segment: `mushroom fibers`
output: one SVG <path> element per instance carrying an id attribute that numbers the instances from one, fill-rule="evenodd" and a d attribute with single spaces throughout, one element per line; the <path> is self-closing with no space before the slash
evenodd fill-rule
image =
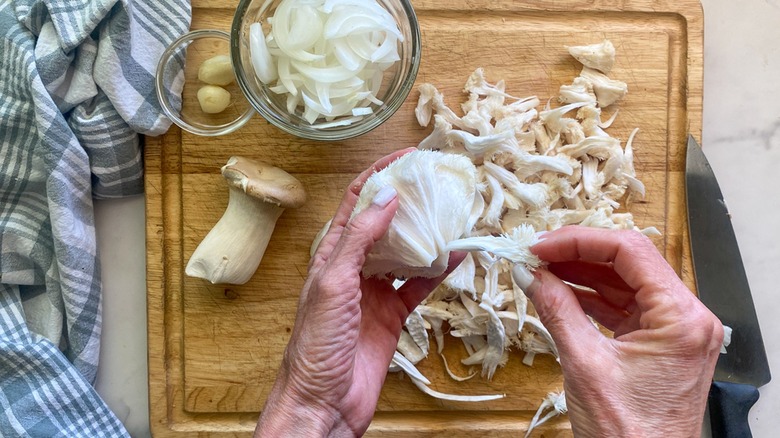
<path id="1" fill-rule="evenodd" d="M 468 157 L 432 151 L 415 151 L 403 156 L 369 178 L 362 189 L 352 216 L 367 208 L 378 191 L 384 186 L 391 185 L 398 191 L 399 206 L 386 234 L 375 245 L 367 257 L 362 272 L 365 277 L 391 275 L 396 278 L 424 277 L 431 278 L 441 275 L 447 267 L 449 255 L 446 247 L 449 242 L 465 235 L 473 225 L 471 217 L 476 195 L 476 169 Z"/>

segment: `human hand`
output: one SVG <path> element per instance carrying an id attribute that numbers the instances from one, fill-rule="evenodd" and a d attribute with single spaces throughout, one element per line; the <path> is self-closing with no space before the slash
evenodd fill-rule
<path id="1" fill-rule="evenodd" d="M 538 269 L 526 290 L 541 320 L 551 333 L 559 350 L 569 417 L 576 436 L 584 437 L 607 436 L 646 436 L 699 437 L 708 392 L 723 338 L 722 324 L 683 284 L 649 239 L 635 231 L 619 231 L 570 226 L 545 234 L 542 241 L 532 248 L 532 252 L 548 263 L 547 269 Z M 591 322 L 586 313 L 615 333 L 613 338 L 605 337 Z M 561 280 L 589 288 L 596 292 L 569 286 Z"/>
<path id="2" fill-rule="evenodd" d="M 380 190 L 371 206 L 349 220 L 363 185 L 369 176 L 412 149 L 406 149 L 382 158 L 350 184 L 328 231 L 321 241 L 310 263 L 308 277 L 301 293 L 295 325 L 276 381 L 258 423 L 254 436 L 291 436 L 362 435 L 369 425 L 403 325 L 408 315 L 462 260 L 462 255 L 453 255 L 450 260 L 450 267 L 442 276 L 432 279 L 410 279 L 397 291 L 392 287 L 393 279 L 362 278 L 360 273 L 367 254 L 373 246 L 386 232 L 398 206 L 397 193 L 393 190 Z"/>

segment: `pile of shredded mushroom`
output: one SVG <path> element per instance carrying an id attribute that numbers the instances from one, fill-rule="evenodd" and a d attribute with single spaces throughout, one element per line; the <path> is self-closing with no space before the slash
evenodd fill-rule
<path id="1" fill-rule="evenodd" d="M 441 358 L 446 331 L 464 345 L 468 355 L 460 359 L 463 365 L 481 367 L 481 376 L 491 379 L 497 368 L 506 364 L 511 349 L 524 351 L 524 365 L 532 366 L 535 354 L 557 354 L 556 345 L 509 274 L 513 263 L 522 263 L 531 268 L 539 267 L 540 261 L 527 250 L 537 241 L 537 233 L 572 224 L 604 228 L 637 229 L 631 214 L 617 209 L 644 195 L 644 185 L 637 179 L 634 167 L 632 143 L 638 129 L 634 129 L 624 145 L 606 132 L 618 113 L 617 104 L 627 91 L 627 84 L 607 77 L 614 62 L 614 46 L 608 41 L 588 46 L 568 47 L 569 52 L 584 65 L 581 73 L 571 84 L 560 87 L 559 106 L 548 102 L 541 111 L 538 97 L 517 98 L 507 93 L 504 80 L 489 84 L 482 69 L 477 69 L 468 79 L 463 90 L 469 97 L 461 106 L 462 117 L 445 105 L 443 95 L 431 84 L 421 84 L 416 116 L 422 127 L 433 123 L 433 131 L 419 144 L 419 148 L 468 156 L 477 167 L 478 183 L 477 203 L 482 215 L 464 239 L 450 243 L 449 248 L 472 250 L 461 265 L 409 316 L 400 338 L 392 369 L 406 371 L 417 386 L 429 394 L 443 399 L 481 401 L 503 396 L 457 396 L 438 393 L 427 387 L 428 381 L 413 365 L 429 356 L 429 330 L 436 341 L 436 349 Z M 456 376 L 444 360 L 450 378 L 460 381 L 474 377 L 478 373 L 475 369 L 468 376 Z M 565 412 L 565 402 L 555 402 L 556 413 Z M 601 119 L 604 108 L 612 114 L 606 122 Z M 657 235 L 657 230 L 651 228 L 639 231 Z"/>

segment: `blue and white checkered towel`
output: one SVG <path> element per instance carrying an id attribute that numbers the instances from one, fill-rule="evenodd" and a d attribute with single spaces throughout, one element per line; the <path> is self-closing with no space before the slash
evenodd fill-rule
<path id="1" fill-rule="evenodd" d="M 142 162 L 139 134 L 160 135 L 171 123 L 161 115 L 153 88 L 156 63 L 166 46 L 189 29 L 191 14 L 189 0 L 0 0 L 0 216 L 0 436 L 90 437 L 127 435 L 125 429 L 92 388 L 98 363 L 101 323 L 101 279 L 96 247 L 92 197 L 110 198 L 139 194 L 143 191 Z"/>

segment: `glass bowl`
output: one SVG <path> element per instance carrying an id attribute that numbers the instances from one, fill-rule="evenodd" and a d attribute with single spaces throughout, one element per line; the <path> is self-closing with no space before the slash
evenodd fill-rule
<path id="1" fill-rule="evenodd" d="M 240 0 L 234 16 L 231 32 L 231 55 L 236 78 L 238 83 L 252 107 L 272 124 L 286 132 L 303 138 L 328 141 L 333 141 L 351 138 L 367 133 L 387 120 L 400 108 L 414 85 L 420 63 L 421 51 L 420 31 L 415 12 L 408 0 L 375 0 L 391 14 L 404 38 L 398 45 L 398 52 L 400 59 L 385 71 L 381 87 L 375 98 L 381 101 L 381 105 L 371 104 L 373 112 L 348 125 L 325 127 L 315 127 L 304 118 L 301 106 L 297 107 L 293 113 L 288 112 L 285 95 L 278 94 L 271 90 L 275 82 L 267 85 L 262 83 L 255 74 L 252 62 L 249 44 L 249 29 L 252 24 L 260 22 L 263 27 L 264 34 L 268 35 L 270 27 L 267 19 L 272 16 L 282 0 Z M 346 119 L 355 119 L 352 113 L 346 115 L 317 120 L 314 124 L 338 124 Z"/>
<path id="2" fill-rule="evenodd" d="M 256 113 L 244 96 L 236 81 L 222 87 L 230 93 L 231 99 L 226 109 L 216 114 L 205 113 L 201 108 L 197 96 L 198 89 L 207 84 L 198 79 L 198 71 L 202 62 L 216 55 L 230 55 L 230 37 L 228 33 L 220 30 L 196 30 L 186 34 L 172 43 L 163 53 L 157 67 L 156 78 L 156 90 L 158 99 L 165 115 L 181 128 L 192 133 L 203 136 L 215 136 L 230 133 L 241 127 Z"/>

